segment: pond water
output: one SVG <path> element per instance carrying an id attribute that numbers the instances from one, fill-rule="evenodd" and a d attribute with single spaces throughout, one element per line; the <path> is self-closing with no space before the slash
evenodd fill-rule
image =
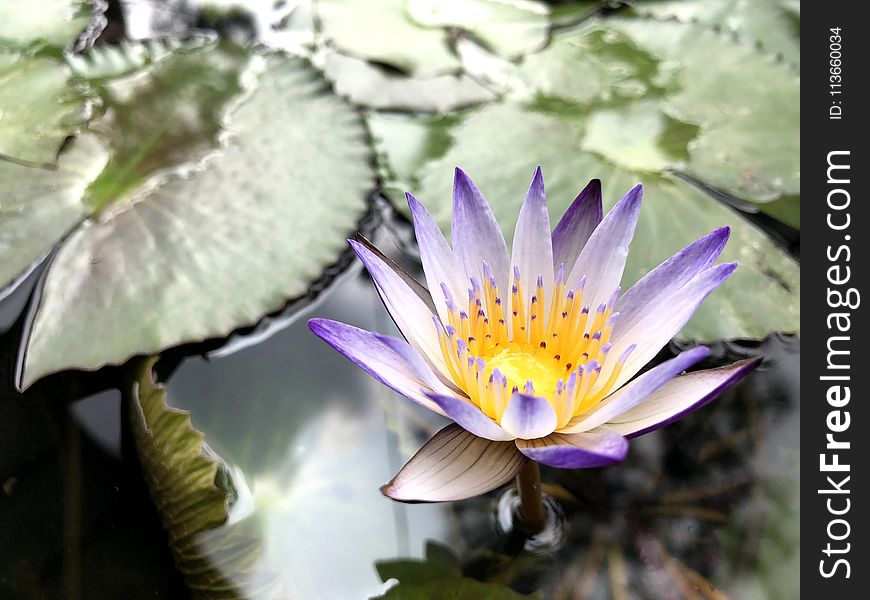
<path id="1" fill-rule="evenodd" d="M 370 378 L 307 331 L 307 317 L 317 315 L 388 333 L 396 332 L 367 277 L 354 264 L 312 303 L 291 308 L 247 336 L 236 336 L 223 346 L 185 348 L 157 365 L 171 405 L 191 411 L 193 425 L 205 433 L 207 443 L 227 463 L 238 495 L 231 517 L 249 523 L 261 546 L 257 568 L 280 578 L 290 598 L 369 598 L 387 590 L 375 566 L 450 548 L 465 575 L 553 598 L 792 598 L 797 596 L 799 450 L 799 340 L 778 335 L 759 343 L 716 344 L 706 367 L 761 353 L 764 366 L 711 405 L 669 427 L 634 441 L 627 461 L 609 469 L 581 471 L 542 470 L 546 492 L 559 513 L 555 527 L 537 544 L 503 530 L 512 497 L 503 489 L 469 501 L 430 505 L 398 505 L 377 490 L 443 422 Z M 0 589 L 7 598 L 187 597 L 122 423 L 120 370 L 61 375 L 22 394 L 12 392 L 11 375 L 23 318 L 8 326 L 30 282 L 2 303 L 7 330 L 2 336 L 4 385 L 0 467 L 4 491 L 0 513 Z M 403 243 L 405 223 L 382 228 L 379 243 L 411 270 L 417 265 Z M 236 598 L 255 597 L 239 579 Z M 221 563 L 231 581 L 238 565 Z M 420 568 L 438 570 L 435 562 Z"/>

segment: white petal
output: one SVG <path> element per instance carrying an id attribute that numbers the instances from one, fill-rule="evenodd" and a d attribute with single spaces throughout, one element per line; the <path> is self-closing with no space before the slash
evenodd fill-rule
<path id="1" fill-rule="evenodd" d="M 311 331 L 376 379 L 402 395 L 431 410 L 445 416 L 445 412 L 429 398 L 427 394 L 447 394 L 451 393 L 438 379 L 414 349 L 406 341 L 360 329 L 347 324 L 327 319 L 311 319 L 308 324 Z"/>
<path id="2" fill-rule="evenodd" d="M 620 284 L 629 250 L 629 245 L 634 233 L 639 213 L 642 197 L 642 186 L 638 185 L 625 195 L 602 220 L 589 239 L 572 268 L 567 281 L 570 288 L 583 276 L 587 277 L 584 291 L 583 304 L 595 311 L 599 305 L 607 301 Z"/>
<path id="3" fill-rule="evenodd" d="M 413 217 L 415 235 L 417 240 L 426 281 L 439 315 L 443 323 L 449 322 L 446 304 L 441 288 L 442 283 L 446 285 L 454 298 L 463 299 L 470 282 L 464 278 L 465 271 L 457 259 L 435 220 L 424 206 L 412 194 L 405 194 Z"/>
<path id="4" fill-rule="evenodd" d="M 585 414 L 575 418 L 564 428 L 559 432 L 568 433 L 583 432 L 607 423 L 619 415 L 631 409 L 683 371 L 710 355 L 707 347 L 698 347 L 682 352 L 677 356 L 647 371 L 612 394 L 601 403 Z"/>
<path id="5" fill-rule="evenodd" d="M 547 315 L 552 297 L 554 275 L 552 241 L 543 179 L 540 167 L 537 167 L 518 217 L 513 241 L 511 265 L 519 268 L 524 297 L 524 305 L 528 307 L 530 297 L 535 293 L 538 276 L 542 278 L 545 297 L 536 299 L 541 303 L 543 315 Z"/>
<path id="6" fill-rule="evenodd" d="M 599 180 L 593 178 L 578 195 L 563 215 L 552 234 L 552 243 L 554 259 L 554 267 L 557 271 L 563 263 L 566 269 L 571 269 L 594 231 L 600 223 L 603 215 L 602 210 L 601 184 Z"/>
<path id="7" fill-rule="evenodd" d="M 395 500 L 407 502 L 437 502 L 461 500 L 486 493 L 510 481 L 528 460 L 519 452 L 514 442 L 492 441 L 477 437 L 452 423 L 437 433 L 420 449 L 389 483 L 380 488 L 383 494 Z"/>
<path id="8" fill-rule="evenodd" d="M 631 345 L 636 345 L 634 351 L 629 355 L 615 384 L 616 388 L 620 387 L 642 368 L 646 364 L 679 332 L 705 298 L 736 269 L 736 263 L 727 263 L 714 266 L 694 277 L 688 284 L 671 294 L 659 294 L 646 305 L 639 314 L 623 315 L 616 322 L 612 336 L 611 356 L 619 356 Z M 614 363 L 609 363 L 600 376 L 606 379 Z M 625 323 L 621 322 L 624 316 Z"/>
<path id="9" fill-rule="evenodd" d="M 615 418 L 608 424 L 608 428 L 629 437 L 635 437 L 662 427 L 703 406 L 749 373 L 760 363 L 761 359 L 757 358 L 738 362 L 725 367 L 694 372 L 674 378 L 638 405 Z"/>
<path id="10" fill-rule="evenodd" d="M 491 269 L 500 291 L 504 295 L 509 281 L 509 257 L 506 244 L 498 224 L 488 204 L 477 187 L 461 169 L 457 168 L 454 181 L 454 201 L 452 219 L 452 236 L 454 253 L 463 266 L 468 278 L 475 277 L 482 282 L 482 266 L 485 261 Z"/>
<path id="11" fill-rule="evenodd" d="M 364 245 L 351 239 L 350 244 L 369 272 L 388 311 L 399 329 L 411 345 L 425 356 L 429 362 L 445 376 L 449 378 L 449 373 L 441 351 L 437 331 L 432 319 L 433 313 L 431 308 L 403 279 L 401 275 Z"/>

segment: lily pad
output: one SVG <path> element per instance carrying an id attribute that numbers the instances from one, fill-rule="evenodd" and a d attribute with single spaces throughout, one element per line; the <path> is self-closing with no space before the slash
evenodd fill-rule
<path id="1" fill-rule="evenodd" d="M 410 18 L 407 11 L 407 0 L 319 0 L 318 5 L 318 16 L 324 34 L 336 48 L 348 54 L 368 60 L 385 64 L 405 72 L 423 77 L 458 71 L 460 64 L 457 56 L 450 48 L 445 30 L 417 25 Z"/>
<path id="2" fill-rule="evenodd" d="M 627 36 L 607 27 L 604 20 L 561 31 L 555 34 L 547 48 L 526 58 L 517 69 L 517 76 L 533 95 L 538 95 L 571 103 L 586 104 L 601 101 L 615 101 L 621 98 L 640 98 L 656 90 L 653 80 L 657 67 L 657 62 L 654 56 L 637 47 Z"/>
<path id="3" fill-rule="evenodd" d="M 401 113 L 370 112 L 365 116 L 376 147 L 382 150 L 378 154 L 378 167 L 384 183 L 383 191 L 399 205 L 404 201 L 404 192 L 417 188 L 416 177 L 426 161 L 440 156 L 448 150 L 451 144 L 450 129 L 457 121 L 456 116 L 412 115 Z"/>
<path id="4" fill-rule="evenodd" d="M 750 43 L 756 43 L 766 50 L 780 55 L 786 60 L 799 67 L 800 63 L 800 46 L 798 34 L 792 23 L 793 8 L 781 0 L 647 0 L 633 5 L 633 9 L 636 13 L 664 19 L 674 19 L 684 22 L 696 22 L 734 32 L 742 39 Z M 799 3 L 797 10 L 799 15 Z"/>
<path id="5" fill-rule="evenodd" d="M 26 163 L 46 166 L 54 164 L 63 141 L 84 122 L 86 105 L 83 92 L 71 84 L 71 71 L 65 64 L 46 57 L 29 57 L 16 52 L 0 52 L 0 157 Z"/>
<path id="6" fill-rule="evenodd" d="M 236 521 L 231 514 L 238 497 L 229 467 L 207 446 L 204 434 L 193 427 L 190 413 L 168 406 L 166 391 L 153 381 L 152 368 L 157 359 L 152 358 L 140 362 L 130 397 L 130 426 L 146 482 L 169 538 L 169 543 L 178 569 L 196 598 L 284 598 L 283 583 L 278 576 L 263 568 L 261 557 L 263 552 L 262 541 L 257 537 L 255 524 L 245 519 Z"/>
<path id="7" fill-rule="evenodd" d="M 548 7 L 543 3 L 530 0 L 407 0 L 409 17 L 415 22 L 427 27 L 454 28 L 469 32 L 488 48 L 503 57 L 512 59 L 540 49 L 547 43 L 549 29 Z"/>
<path id="8" fill-rule="evenodd" d="M 549 19 L 547 5 L 529 0 L 473 0 L 461 2 L 454 0 L 319 0 L 317 7 L 322 33 L 331 45 L 343 53 L 388 66 L 418 77 L 428 77 L 460 72 L 461 62 L 453 46 L 458 36 L 469 37 L 503 58 L 514 59 L 542 48 L 549 38 Z"/>
<path id="9" fill-rule="evenodd" d="M 90 126 L 112 149 L 112 156 L 105 170 L 89 189 L 86 200 L 95 212 L 112 203 L 122 200 L 154 174 L 199 160 L 209 152 L 218 149 L 223 117 L 229 102 L 237 98 L 243 90 L 242 76 L 248 63 L 248 56 L 235 46 L 213 45 L 205 48 L 176 50 L 143 69 L 137 69 L 129 75 L 92 82 L 102 100 L 102 115 Z"/>
<path id="10" fill-rule="evenodd" d="M 795 227 L 800 225 L 799 204 L 788 210 L 781 210 L 783 200 L 796 197 L 800 192 L 800 173 L 796 155 L 800 145 L 799 129 L 793 126 L 799 122 L 799 108 L 792 103 L 781 106 L 781 110 L 762 114 L 754 113 L 702 128 L 699 136 L 689 144 L 690 161 L 686 170 L 697 178 L 741 196 L 765 203 L 764 211 Z"/>
<path id="11" fill-rule="evenodd" d="M 655 101 L 641 101 L 611 109 L 605 108 L 593 111 L 586 120 L 583 149 L 597 153 L 614 164 L 638 171 L 658 172 L 678 165 L 688 158 L 686 150 L 687 143 L 697 131 L 696 127 L 673 120 L 663 114 Z"/>
<path id="12" fill-rule="evenodd" d="M 640 19 L 613 19 L 612 26 L 661 60 L 660 74 L 672 89 L 663 99 L 663 110 L 673 118 L 702 127 L 698 136 L 689 146 L 691 158 L 686 169 L 690 174 L 731 192 L 741 198 L 762 204 L 800 193 L 799 147 L 800 111 L 799 102 L 800 82 L 791 70 L 756 49 L 700 26 Z M 710 56 L 716 56 L 716 68 L 710 68 Z"/>
<path id="13" fill-rule="evenodd" d="M 509 98 L 551 106 L 565 104 L 578 113 L 587 113 L 591 121 L 586 136 L 589 149 L 608 155 L 623 167 L 653 171 L 682 171 L 747 201 L 795 226 L 800 218 L 792 204 L 778 201 L 799 195 L 799 80 L 790 68 L 755 47 L 699 24 L 643 18 L 609 18 L 593 20 L 555 34 L 551 44 L 543 51 L 527 56 L 519 66 L 482 60 L 475 53 L 463 52 L 466 68 L 479 78 L 490 81 Z M 641 146 L 639 134 L 645 139 L 656 137 L 655 146 Z M 709 67 L 712 56 L 716 56 L 716 68 Z"/>
<path id="14" fill-rule="evenodd" d="M 636 171 L 608 160 L 606 156 L 583 149 L 587 121 L 571 111 L 548 110 L 508 102 L 476 109 L 449 130 L 450 148 L 418 169 L 414 192 L 446 229 L 450 224 L 452 169 L 460 164 L 475 180 L 491 204 L 506 236 L 510 238 L 533 164 L 543 165 L 552 220 L 559 217 L 589 178 L 600 178 L 604 183 L 605 204 L 610 206 L 638 181 L 645 185 L 645 201 L 623 281 L 625 287 L 682 247 L 719 226 L 731 225 L 732 236 L 722 260 L 739 260 L 741 264 L 735 275 L 709 298 L 682 332 L 680 337 L 707 341 L 739 337 L 759 338 L 771 331 L 799 329 L 799 266 L 762 233 L 742 217 L 686 183 L 670 175 Z M 383 148 L 389 158 L 391 149 Z"/>
<path id="15" fill-rule="evenodd" d="M 204 44 L 200 41 L 182 42 L 167 39 L 133 42 L 124 39 L 117 45 L 104 44 L 90 49 L 86 53 L 65 55 L 66 61 L 75 76 L 92 84 L 130 74 L 156 61 L 169 56 L 176 50 L 201 48 Z"/>
<path id="16" fill-rule="evenodd" d="M 62 244 L 47 275 L 27 344 L 21 381 L 24 388 L 46 374 L 69 368 L 92 369 L 185 342 L 226 335 L 235 328 L 255 323 L 263 314 L 279 309 L 290 299 L 300 296 L 345 250 L 345 239 L 368 208 L 367 197 L 374 184 L 373 163 L 362 120 L 347 103 L 333 95 L 325 83 L 305 61 L 277 55 L 254 61 L 261 72 L 244 100 L 227 111 L 220 148 L 197 163 L 152 177 L 144 184 L 133 188 L 121 181 L 114 188 L 125 192 L 95 218 L 85 220 Z M 130 172 L 119 169 L 117 177 L 128 177 Z M 147 140 L 147 132 L 130 132 Z M 151 121 L 123 120 L 134 125 Z M 180 114 L 200 117 L 188 109 Z"/>
<path id="17" fill-rule="evenodd" d="M 89 208 L 83 201 L 85 191 L 106 165 L 108 158 L 107 149 L 92 135 L 81 135 L 72 141 L 61 156 L 58 166 L 54 169 L 33 168 L 6 161 L 0 161 L 0 262 L 0 288 L 4 286 L 51 249 L 57 241 L 89 214 Z"/>
<path id="18" fill-rule="evenodd" d="M 105 8 L 105 3 L 86 0 L 41 0 L 37 3 L 26 0 L 5 0 L 0 7 L 0 46 L 19 48 L 47 45 L 62 48 L 70 46 L 79 36 L 83 30 L 87 29 Z"/>
<path id="19" fill-rule="evenodd" d="M 387 71 L 367 61 L 327 50 L 323 58 L 323 69 L 326 76 L 335 83 L 336 92 L 347 97 L 356 104 L 376 109 L 407 110 L 442 113 L 495 99 L 496 94 L 466 74 L 446 74 L 425 78 L 408 76 Z"/>

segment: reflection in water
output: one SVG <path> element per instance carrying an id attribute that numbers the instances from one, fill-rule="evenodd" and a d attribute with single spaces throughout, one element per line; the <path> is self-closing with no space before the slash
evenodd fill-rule
<path id="1" fill-rule="evenodd" d="M 523 549 L 530 552 L 546 554 L 558 551 L 564 545 L 566 534 L 564 512 L 559 501 L 551 496 L 545 494 L 543 499 L 547 517 L 543 529 L 525 542 Z M 510 536 L 514 531 L 521 503 L 517 490 L 513 488 L 507 488 L 499 499 L 497 508 L 493 516 L 496 528 L 503 536 Z"/>
<path id="2" fill-rule="evenodd" d="M 413 415 L 421 420 L 416 426 L 398 409 L 399 403 L 366 375 L 354 371 L 308 332 L 304 319 L 300 319 L 264 342 L 209 361 L 199 358 L 187 359 L 167 383 L 171 404 L 193 411 L 193 425 L 205 433 L 209 443 L 227 461 L 240 467 L 244 475 L 243 490 L 249 486 L 253 515 L 264 541 L 263 559 L 269 569 L 282 575 L 288 593 L 301 598 L 366 598 L 383 590 L 372 565 L 376 559 L 420 552 L 425 538 L 452 542 L 448 505 L 404 506 L 382 497 L 378 488 L 407 457 L 402 447 L 418 445 L 417 433 L 423 426 L 423 436 L 438 425 L 427 415 Z M 373 327 L 389 328 L 383 321 L 378 299 L 362 277 L 347 279 L 318 306 L 316 313 Z"/>

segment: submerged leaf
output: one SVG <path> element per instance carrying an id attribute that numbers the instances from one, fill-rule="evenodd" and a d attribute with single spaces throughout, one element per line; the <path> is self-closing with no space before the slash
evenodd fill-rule
<path id="1" fill-rule="evenodd" d="M 238 497 L 228 468 L 206 444 L 204 434 L 192 426 L 190 413 L 168 406 L 165 390 L 154 382 L 152 370 L 156 357 L 139 363 L 130 398 L 130 425 L 145 479 L 164 526 L 177 567 L 196 598 L 283 598 L 283 585 L 278 577 L 264 569 L 261 558 L 263 547 L 250 520 L 231 523 L 231 507 Z"/>
<path id="2" fill-rule="evenodd" d="M 371 157 L 362 121 L 347 103 L 337 98 L 305 62 L 281 56 L 261 60 L 262 71 L 249 95 L 228 116 L 221 150 L 184 172 L 171 172 L 115 202 L 95 219 L 87 220 L 65 240 L 49 270 L 28 342 L 22 380 L 25 387 L 45 374 L 68 368 L 94 369 L 106 363 L 121 363 L 133 354 L 152 353 L 171 345 L 225 335 L 239 326 L 253 324 L 264 314 L 278 309 L 290 299 L 300 296 L 345 249 L 345 240 L 367 209 L 367 195 L 374 186 Z M 200 117 L 189 109 L 182 114 Z"/>

